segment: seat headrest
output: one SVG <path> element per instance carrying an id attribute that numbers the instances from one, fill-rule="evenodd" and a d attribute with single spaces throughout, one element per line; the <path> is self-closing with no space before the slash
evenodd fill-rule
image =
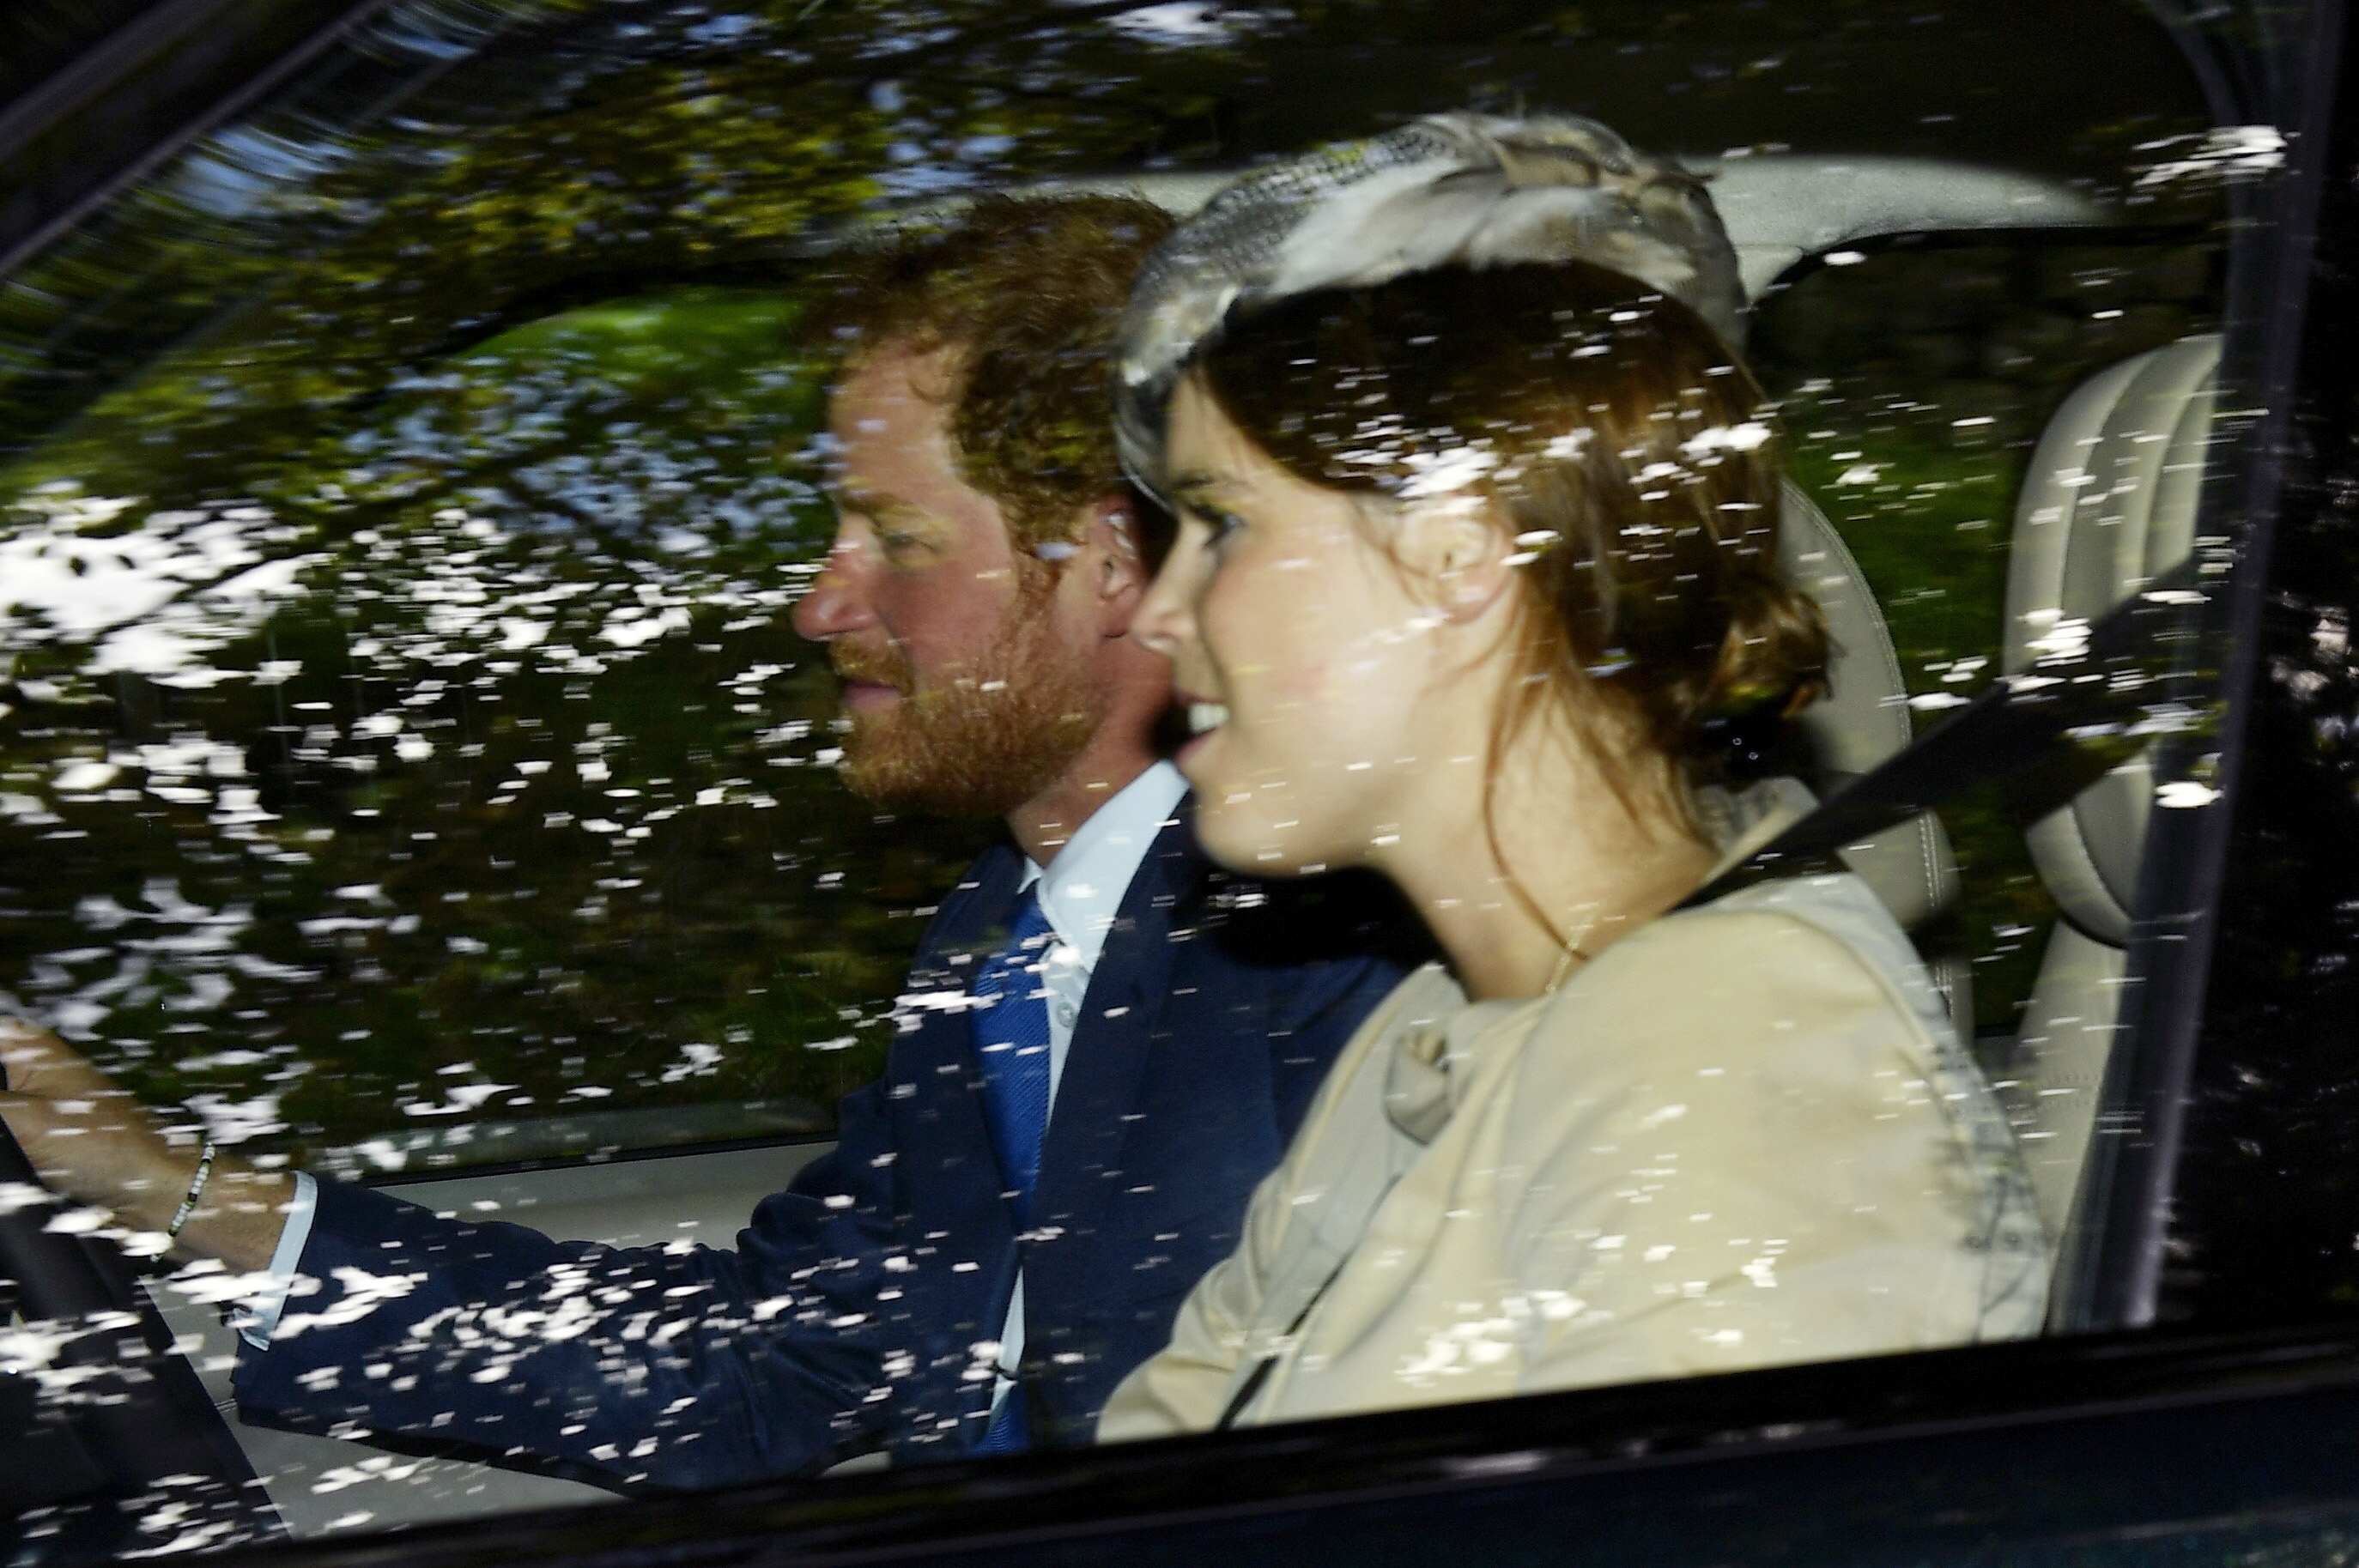
<path id="1" fill-rule="evenodd" d="M 2002 666 L 2008 675 L 2028 668 L 2061 621 L 2093 622 L 2190 553 L 2212 417 L 2221 341 L 2205 334 L 2141 354 L 2107 370 L 2074 391 L 2051 418 L 2036 449 L 2018 506 L 2010 557 Z M 2066 918 L 2093 939 L 2125 946 L 2145 828 L 2155 785 L 2143 754 L 2093 784 L 2068 806 L 2034 826 L 2027 837 L 2036 866 Z"/>
<path id="2" fill-rule="evenodd" d="M 1823 611 L 1833 644 L 1826 693 L 1797 719 L 1819 766 L 1815 785 L 1822 797 L 1871 771 L 1909 744 L 1912 730 L 1902 669 L 1875 600 L 1854 557 L 1816 504 L 1790 481 L 1784 485 L 1779 556 L 1789 580 L 1811 594 Z M 1938 817 L 1929 813 L 1844 849 L 1844 862 L 1868 883 L 1905 929 L 1914 927 L 1947 906 L 1956 892 L 1955 865 Z"/>

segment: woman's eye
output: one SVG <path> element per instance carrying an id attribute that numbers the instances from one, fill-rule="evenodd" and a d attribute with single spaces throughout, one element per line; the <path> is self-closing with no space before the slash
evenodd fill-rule
<path id="1" fill-rule="evenodd" d="M 1219 546 L 1244 525 L 1242 520 L 1231 514 L 1207 510 L 1200 514 L 1209 532 L 1211 545 Z"/>

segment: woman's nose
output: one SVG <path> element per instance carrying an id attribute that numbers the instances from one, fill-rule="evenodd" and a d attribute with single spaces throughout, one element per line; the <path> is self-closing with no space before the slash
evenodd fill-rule
<path id="1" fill-rule="evenodd" d="M 792 622 L 797 633 L 809 641 L 823 642 L 858 631 L 875 623 L 875 613 L 866 590 L 866 573 L 861 569 L 858 546 L 840 535 L 831 550 L 825 568 L 793 611 Z"/>
<path id="2" fill-rule="evenodd" d="M 1176 546 L 1151 583 L 1132 621 L 1129 635 L 1139 643 L 1167 659 L 1174 659 L 1193 635 L 1193 620 L 1188 599 L 1180 583 L 1183 569 L 1183 546 Z"/>

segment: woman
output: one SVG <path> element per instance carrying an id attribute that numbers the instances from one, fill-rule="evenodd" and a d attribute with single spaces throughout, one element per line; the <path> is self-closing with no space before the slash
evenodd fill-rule
<path id="1" fill-rule="evenodd" d="M 1106 1440 L 2033 1334 L 2044 1304 L 2047 1252 L 2004 1123 L 1901 931 L 1855 877 L 1794 878 L 1683 908 L 1683 901 L 1809 808 L 1799 784 L 1713 788 L 1731 729 L 1799 709 L 1822 682 L 1823 622 L 1776 565 L 1777 482 L 1760 393 L 1730 348 L 1741 306 L 1732 252 L 1699 186 L 1589 123 L 1448 117 L 1266 172 L 1224 195 L 1151 259 L 1130 308 L 1119 414 L 1128 460 L 1181 522 L 1135 633 L 1170 658 L 1196 733 L 1178 759 L 1197 791 L 1197 831 L 1216 859 L 1262 873 L 1373 866 L 1416 902 L 1448 957 L 1406 980 L 1346 1047 L 1283 1163 L 1257 1190 L 1240 1248 L 1191 1292 L 1169 1346 L 1117 1389 L 1099 1429 Z"/>

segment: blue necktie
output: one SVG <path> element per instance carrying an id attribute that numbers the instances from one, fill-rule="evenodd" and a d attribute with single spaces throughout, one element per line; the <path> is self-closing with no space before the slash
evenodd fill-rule
<path id="1" fill-rule="evenodd" d="M 974 1010 L 976 1043 L 982 1068 L 985 1112 L 1006 1190 L 1012 1191 L 1019 1226 L 1026 1222 L 1038 1168 L 1049 1099 L 1049 1026 L 1041 967 L 1052 933 L 1037 899 L 1037 881 L 1019 896 L 1007 942 L 979 968 L 971 993 L 982 1005 Z"/>
<path id="2" fill-rule="evenodd" d="M 1040 968 L 1051 937 L 1050 925 L 1038 902 L 1038 881 L 1019 897 L 1007 942 L 979 969 L 971 994 L 982 1004 L 973 1012 L 986 1119 L 1019 1227 L 1026 1224 L 1038 1170 L 1049 1103 L 1049 1026 Z M 1029 1445 L 1021 1385 L 1010 1388 L 976 1453 L 1015 1453 Z"/>

